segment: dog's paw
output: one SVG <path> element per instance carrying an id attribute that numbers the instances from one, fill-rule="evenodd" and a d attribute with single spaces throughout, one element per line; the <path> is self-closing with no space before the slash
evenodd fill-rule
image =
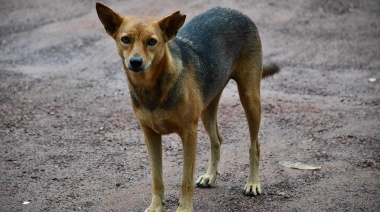
<path id="1" fill-rule="evenodd" d="M 151 207 L 147 208 L 144 212 L 163 212 L 163 207 L 161 206 L 162 207 L 157 207 L 153 208 Z"/>
<path id="2" fill-rule="evenodd" d="M 198 178 L 198 180 L 196 182 L 196 186 L 199 187 L 204 188 L 208 188 L 215 187 L 216 177 L 216 175 L 212 175 L 206 174 Z"/>
<path id="3" fill-rule="evenodd" d="M 176 212 L 191 212 L 193 211 L 192 202 L 192 201 L 188 202 L 185 202 L 185 204 L 181 204 L 180 202 L 178 209 L 177 208 Z"/>
<path id="4" fill-rule="evenodd" d="M 252 196 L 260 195 L 261 193 L 261 187 L 260 183 L 247 183 L 244 188 L 244 192 L 243 192 L 245 195 Z"/>
<path id="5" fill-rule="evenodd" d="M 150 208 L 148 208 L 143 212 L 163 212 L 163 203 L 162 199 L 158 196 L 153 196 L 152 201 L 149 207 Z"/>

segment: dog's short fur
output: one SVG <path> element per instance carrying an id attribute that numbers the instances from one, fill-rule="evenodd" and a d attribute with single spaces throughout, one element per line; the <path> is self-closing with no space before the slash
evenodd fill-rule
<path id="1" fill-rule="evenodd" d="M 211 155 L 207 172 L 196 181 L 196 185 L 200 187 L 214 187 L 217 175 L 217 169 L 222 141 L 217 124 L 217 110 L 222 91 L 230 79 L 236 80 L 241 101 L 245 111 L 250 133 L 250 157 L 249 161 L 250 169 L 248 179 L 243 192 L 248 195 L 256 195 L 261 193 L 259 170 L 259 143 L 258 136 L 261 112 L 260 99 L 260 82 L 262 78 L 278 73 L 279 69 L 275 64 L 263 65 L 261 43 L 258 32 L 254 23 L 246 16 L 235 10 L 222 8 L 216 8 L 209 10 L 193 19 L 183 27 L 186 16 L 178 12 L 161 19 L 134 17 L 124 17 L 105 6 L 97 2 L 96 7 L 99 18 L 109 35 L 114 39 L 126 73 L 131 98 L 134 111 L 143 131 L 152 169 L 152 201 L 146 211 L 163 211 L 164 189 L 162 170 L 162 142 L 161 135 L 176 133 L 181 137 L 184 155 L 182 185 L 178 211 L 192 211 L 194 187 L 193 177 L 196 157 L 197 137 L 197 126 L 200 118 L 210 139 Z"/>

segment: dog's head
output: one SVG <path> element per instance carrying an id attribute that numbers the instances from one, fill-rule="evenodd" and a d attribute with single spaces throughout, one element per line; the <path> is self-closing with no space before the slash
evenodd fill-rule
<path id="1" fill-rule="evenodd" d="M 134 17 L 123 17 L 109 8 L 99 3 L 96 3 L 96 8 L 98 16 L 106 31 L 116 42 L 119 54 L 122 59 L 128 75 L 133 74 L 138 74 L 142 73 L 150 75 L 155 73 L 148 73 L 154 71 L 152 67 L 156 67 L 160 65 L 160 63 L 164 56 L 167 42 L 175 37 L 178 31 L 184 23 L 186 16 L 176 12 L 168 16 L 161 19 Z"/>

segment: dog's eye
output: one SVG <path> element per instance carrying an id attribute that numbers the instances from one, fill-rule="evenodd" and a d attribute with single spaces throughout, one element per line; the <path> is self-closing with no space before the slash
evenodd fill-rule
<path id="1" fill-rule="evenodd" d="M 153 38 L 150 38 L 147 43 L 147 45 L 152 46 L 156 45 L 157 44 L 157 40 Z"/>
<path id="2" fill-rule="evenodd" d="M 121 42 L 124 44 L 130 44 L 131 42 L 131 41 L 130 37 L 126 36 L 124 36 L 121 38 Z"/>

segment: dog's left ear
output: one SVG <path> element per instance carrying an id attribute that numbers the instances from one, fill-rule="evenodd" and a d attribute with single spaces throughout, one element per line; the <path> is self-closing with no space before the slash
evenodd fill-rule
<path id="1" fill-rule="evenodd" d="M 165 36 L 165 42 L 170 40 L 174 38 L 177 34 L 179 30 L 183 25 L 185 21 L 186 17 L 186 15 L 183 15 L 178 11 L 162 19 L 158 22 L 161 29 L 164 32 Z"/>
<path id="2" fill-rule="evenodd" d="M 96 4 L 96 8 L 98 16 L 104 27 L 107 33 L 108 34 L 112 37 L 115 38 L 115 34 L 118 29 L 120 26 L 123 20 L 123 17 L 109 8 L 102 4 L 97 2 Z"/>

